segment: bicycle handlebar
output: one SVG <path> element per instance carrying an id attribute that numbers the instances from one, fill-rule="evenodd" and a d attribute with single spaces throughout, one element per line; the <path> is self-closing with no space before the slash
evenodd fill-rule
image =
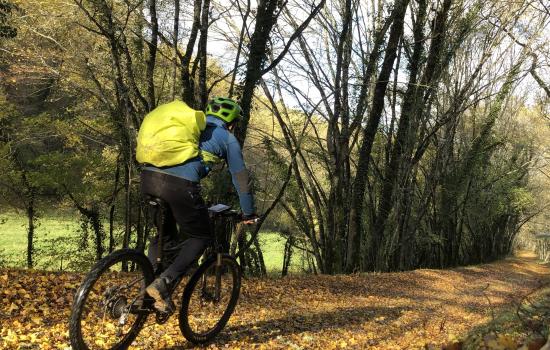
<path id="1" fill-rule="evenodd" d="M 243 248 L 239 249 L 239 251 L 235 254 L 235 258 L 241 258 L 246 251 L 250 248 L 257 236 L 264 220 L 267 215 L 268 214 L 265 214 L 260 216 L 256 219 L 255 228 L 251 235 L 250 239 L 246 242 Z"/>
<path id="2" fill-rule="evenodd" d="M 243 225 L 242 215 L 239 211 L 233 210 L 228 206 L 223 204 L 218 204 L 209 208 L 209 213 L 213 218 L 218 217 L 224 217 L 229 218 L 242 219 L 236 225 Z M 243 247 L 235 255 L 236 258 L 242 257 L 245 251 L 247 251 L 253 243 L 257 236 L 262 224 L 266 217 L 269 211 L 253 219 L 254 221 L 255 228 L 250 238 Z M 239 231 L 239 228 L 236 229 Z"/>
<path id="3" fill-rule="evenodd" d="M 228 206 L 224 204 L 219 204 L 212 206 L 208 209 L 210 216 L 214 218 L 219 217 L 233 218 L 237 219 L 241 219 L 241 222 L 246 221 L 253 221 L 253 223 L 257 223 L 260 218 L 258 217 L 246 219 L 241 212 L 232 209 Z"/>

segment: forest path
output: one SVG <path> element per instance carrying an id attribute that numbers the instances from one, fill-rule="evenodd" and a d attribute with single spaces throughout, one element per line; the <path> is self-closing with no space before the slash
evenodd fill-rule
<path id="1" fill-rule="evenodd" d="M 526 295 L 550 279 L 550 266 L 539 263 L 531 252 L 521 252 L 517 256 L 488 264 L 444 270 L 425 269 L 396 273 L 374 273 L 345 276 L 298 276 L 281 279 L 248 279 L 244 281 L 238 306 L 227 327 L 209 348 L 272 349 L 333 349 L 342 348 L 365 349 L 418 349 L 432 344 L 437 347 L 490 321 L 499 310 L 521 300 Z M 19 270 L 0 270 L 0 340 L 0 348 L 42 349 L 46 348 L 69 349 L 66 324 L 75 288 L 80 284 L 81 275 Z M 175 315 L 164 325 L 152 325 L 144 329 L 135 342 L 136 348 L 151 349 L 186 349 L 194 347 L 181 336 Z M 62 293 L 52 291 L 54 283 Z"/>

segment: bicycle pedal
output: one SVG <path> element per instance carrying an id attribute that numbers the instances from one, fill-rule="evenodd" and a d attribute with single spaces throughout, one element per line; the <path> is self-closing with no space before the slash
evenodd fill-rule
<path id="1" fill-rule="evenodd" d="M 163 324 L 167 322 L 170 317 L 173 313 L 174 312 L 169 312 L 165 313 L 157 311 L 156 312 L 156 323 L 159 324 Z"/>

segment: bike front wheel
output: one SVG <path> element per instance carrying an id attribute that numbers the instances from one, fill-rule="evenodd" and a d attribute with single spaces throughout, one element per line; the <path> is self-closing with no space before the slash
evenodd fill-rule
<path id="1" fill-rule="evenodd" d="M 75 296 L 71 312 L 69 331 L 71 346 L 73 350 L 96 349 L 127 349 L 136 337 L 144 324 L 149 312 L 149 307 L 152 302 L 149 298 L 144 298 L 146 286 L 153 281 L 154 275 L 152 266 L 146 256 L 139 252 L 128 249 L 117 251 L 102 259 L 96 264 L 85 278 Z"/>
<path id="2" fill-rule="evenodd" d="M 235 259 L 229 255 L 221 254 L 205 261 L 191 277 L 184 290 L 179 318 L 180 328 L 186 339 L 194 343 L 205 343 L 213 339 L 225 326 L 234 310 L 239 297 L 241 282 L 241 270 Z"/>

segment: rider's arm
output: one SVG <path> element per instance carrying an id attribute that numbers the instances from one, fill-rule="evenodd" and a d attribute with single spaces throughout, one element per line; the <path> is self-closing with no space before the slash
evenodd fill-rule
<path id="1" fill-rule="evenodd" d="M 237 139 L 231 134 L 229 134 L 227 145 L 227 163 L 232 176 L 232 180 L 239 197 L 241 209 L 245 216 L 250 216 L 255 214 L 254 200 L 250 188 L 250 184 L 248 170 L 246 169 L 240 145 Z"/>

